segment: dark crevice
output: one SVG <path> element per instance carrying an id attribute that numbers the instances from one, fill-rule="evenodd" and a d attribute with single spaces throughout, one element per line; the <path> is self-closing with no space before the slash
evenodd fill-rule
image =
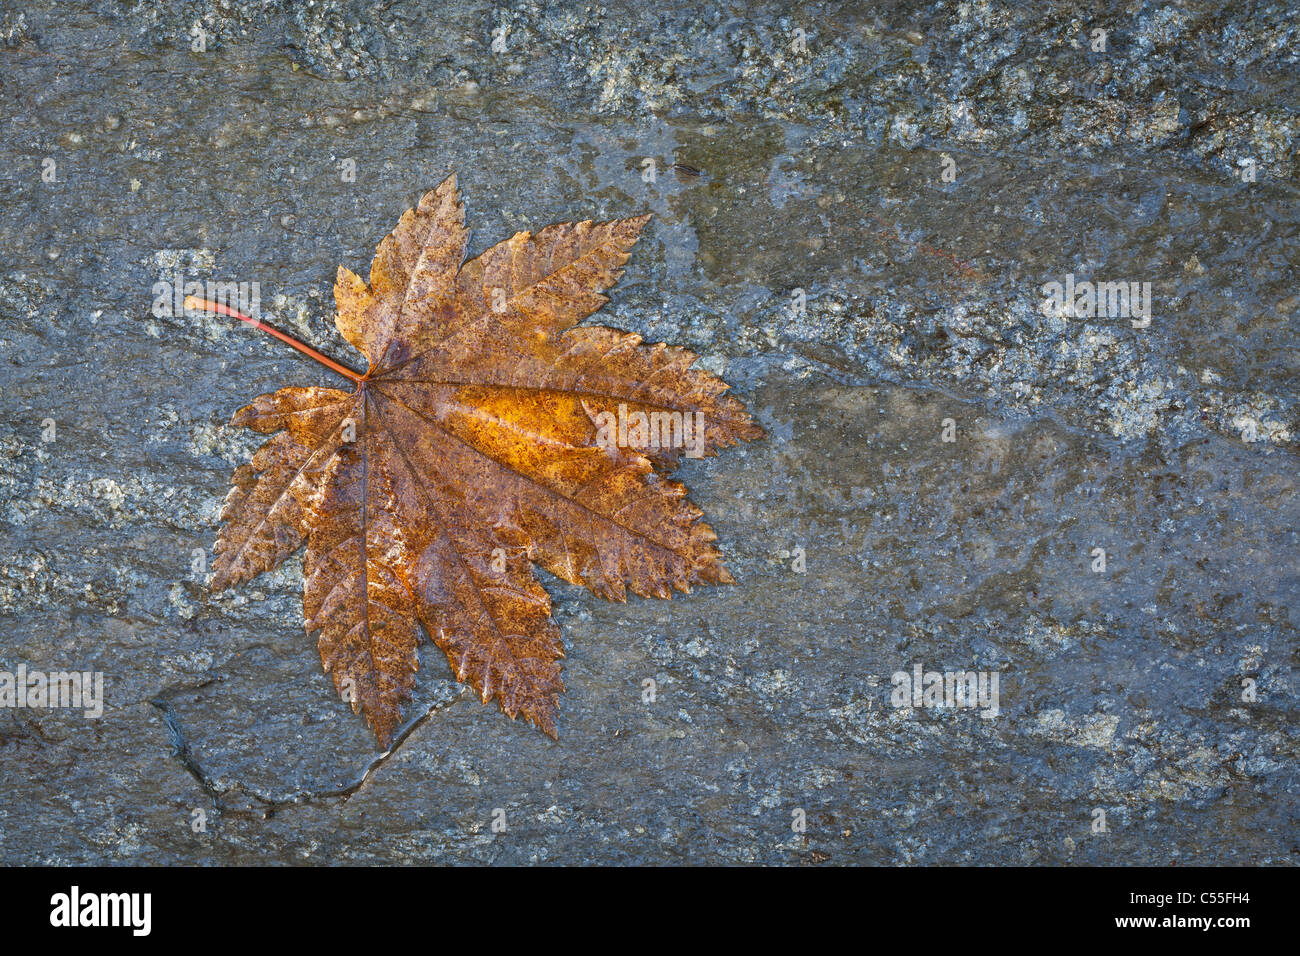
<path id="1" fill-rule="evenodd" d="M 334 799 L 345 802 L 363 786 L 371 774 L 396 752 L 402 742 L 436 712 L 460 700 L 465 695 L 463 689 L 450 699 L 432 703 L 421 716 L 411 722 L 394 739 L 389 749 L 373 759 L 353 781 L 337 788 L 322 790 L 301 790 L 283 797 L 270 796 L 240 782 L 224 788 L 217 784 L 195 755 L 185 736 L 179 715 L 166 691 L 149 702 L 161 713 L 173 747 L 173 755 L 193 778 L 221 814 L 269 820 L 283 807 L 307 805 Z M 188 689 L 198 689 L 214 681 L 209 681 Z"/>

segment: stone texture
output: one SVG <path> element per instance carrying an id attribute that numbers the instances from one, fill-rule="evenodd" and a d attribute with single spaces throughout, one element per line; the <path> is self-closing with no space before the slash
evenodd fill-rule
<path id="1" fill-rule="evenodd" d="M 454 3 L 37 2 L 0 14 L 0 411 L 0 669 L 102 670 L 108 695 L 102 719 L 56 710 L 0 710 L 0 859 L 8 863 L 725 862 L 798 863 L 1293 863 L 1297 858 L 1296 662 L 1297 530 L 1297 26 L 1286 4 L 730 4 L 700 14 L 675 5 Z M 454 169 L 476 232 L 471 250 L 554 221 L 655 213 L 612 303 L 594 320 L 691 347 L 756 410 L 772 438 L 680 471 L 720 535 L 738 586 L 616 606 L 548 578 L 568 654 L 559 743 L 478 704 L 427 649 L 408 733 L 387 757 L 332 690 L 301 622 L 299 562 L 214 598 L 191 563 L 209 552 L 229 474 L 255 443 L 222 424 L 253 395 L 288 384 L 329 384 L 328 374 L 236 322 L 152 315 L 153 283 L 172 276 L 259 282 L 264 316 L 339 358 L 354 358 L 334 329 L 330 285 L 339 263 L 361 272 L 394 218 Z M 999 714 L 891 706 L 892 673 L 925 668 L 998 672 Z M 1043 310 L 1041 285 L 1066 276 L 1152 283 L 1151 325 Z"/>

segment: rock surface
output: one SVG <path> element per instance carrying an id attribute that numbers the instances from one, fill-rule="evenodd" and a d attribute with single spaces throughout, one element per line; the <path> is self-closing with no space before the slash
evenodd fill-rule
<path id="1" fill-rule="evenodd" d="M 7 863 L 724 862 L 795 863 L 1294 863 L 1300 855 L 1296 729 L 1297 467 L 1297 29 L 1287 5 L 1135 4 L 726 4 L 701 15 L 673 4 L 244 2 L 36 2 L 0 17 L 0 670 L 102 671 L 103 717 L 56 709 L 0 709 L 0 859 Z M 153 314 L 154 283 L 165 279 L 257 281 L 267 319 L 344 361 L 356 359 L 334 329 L 330 286 L 339 263 L 365 274 L 374 246 L 403 210 L 454 169 L 479 251 L 514 232 L 564 220 L 655 214 L 610 305 L 591 320 L 693 348 L 759 415 L 771 438 L 679 471 L 720 536 L 738 586 L 616 606 L 548 577 L 568 655 L 559 743 L 478 704 L 428 647 L 406 735 L 387 756 L 334 693 L 302 624 L 299 561 L 215 598 L 203 584 L 228 475 L 256 443 L 223 423 L 253 395 L 289 384 L 331 383 L 327 373 L 236 322 Z M 922 670 L 995 672 L 1001 696 L 992 710 L 894 706 L 892 676 Z M 1043 285 L 1075 280 L 1150 283 L 1150 319 L 1045 306 Z"/>

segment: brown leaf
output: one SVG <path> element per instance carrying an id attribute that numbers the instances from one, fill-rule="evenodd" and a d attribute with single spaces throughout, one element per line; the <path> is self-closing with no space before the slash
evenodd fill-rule
<path id="1" fill-rule="evenodd" d="M 512 717 L 520 715 L 555 737 L 563 646 L 533 564 L 608 598 L 623 601 L 627 592 L 664 598 L 702 583 L 730 582 L 710 530 L 680 484 L 665 477 L 683 454 L 702 455 L 764 434 L 716 376 L 690 368 L 694 354 L 601 327 L 574 327 L 604 304 L 648 218 L 551 225 L 536 234 L 521 232 L 462 265 L 468 236 L 453 175 L 408 211 L 377 249 L 368 283 L 341 267 L 335 285 L 339 332 L 370 361 L 354 392 L 293 386 L 261 397 L 235 415 L 232 423 L 273 435 L 235 475 L 224 513 L 212 586 L 217 591 L 272 568 L 306 541 L 304 608 L 307 629 L 318 630 L 322 661 L 342 696 L 365 714 L 382 746 L 388 747 L 413 684 L 422 632 L 445 653 L 455 675 Z"/>

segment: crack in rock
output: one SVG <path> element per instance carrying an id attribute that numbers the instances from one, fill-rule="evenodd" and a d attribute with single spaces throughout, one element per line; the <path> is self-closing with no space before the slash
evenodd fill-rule
<path id="1" fill-rule="evenodd" d="M 435 702 L 395 737 L 389 749 L 375 757 L 351 783 L 327 790 L 301 790 L 283 797 L 270 796 L 240 782 L 221 788 L 199 762 L 185 736 L 179 716 L 168 694 L 200 689 L 214 683 L 214 679 L 192 687 L 166 691 L 150 700 L 150 704 L 161 713 L 173 748 L 173 755 L 213 802 L 215 808 L 222 814 L 270 819 L 283 807 L 307 805 L 337 798 L 344 803 L 363 786 L 373 772 L 398 750 L 402 742 L 435 713 L 462 699 L 465 693 L 463 688 L 447 700 Z M 233 793 L 247 798 L 257 805 L 256 810 L 232 806 L 227 800 Z"/>

